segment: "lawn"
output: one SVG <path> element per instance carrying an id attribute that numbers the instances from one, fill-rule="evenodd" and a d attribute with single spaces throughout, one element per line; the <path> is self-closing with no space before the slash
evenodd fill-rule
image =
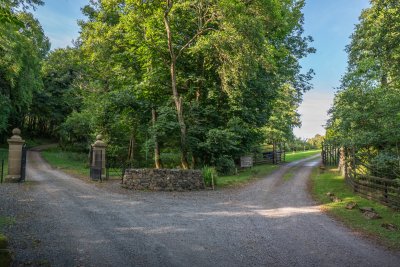
<path id="1" fill-rule="evenodd" d="M 345 223 L 349 227 L 357 231 L 373 237 L 390 247 L 400 249 L 400 230 L 392 231 L 386 229 L 381 226 L 384 223 L 390 223 L 395 225 L 400 229 L 400 212 L 370 200 L 361 197 L 353 193 L 353 191 L 345 184 L 344 179 L 341 175 L 339 175 L 336 169 L 328 169 L 324 172 L 318 169 L 315 169 L 312 176 L 312 194 L 319 202 L 323 203 L 323 209 L 325 210 L 331 215 Z M 372 207 L 383 219 L 369 220 L 364 217 L 360 211 L 356 208 L 352 210 L 345 209 L 345 205 L 352 200 L 357 203 L 359 207 Z M 331 192 L 333 193 L 343 201 L 341 202 L 331 202 L 326 193 Z"/>
<path id="2" fill-rule="evenodd" d="M 321 150 L 310 150 L 306 151 L 290 152 L 286 153 L 285 163 L 286 162 L 291 162 L 309 157 L 316 155 L 321 153 Z"/>
<path id="3" fill-rule="evenodd" d="M 89 160 L 87 155 L 83 153 L 72 152 L 64 151 L 57 147 L 58 148 L 52 148 L 41 152 L 42 157 L 53 167 L 74 175 L 89 177 L 89 172 L 88 162 Z"/>

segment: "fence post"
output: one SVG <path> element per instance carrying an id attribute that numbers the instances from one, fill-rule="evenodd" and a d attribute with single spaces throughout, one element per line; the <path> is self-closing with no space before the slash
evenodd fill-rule
<path id="1" fill-rule="evenodd" d="M 9 145 L 8 166 L 8 175 L 7 175 L 5 180 L 11 182 L 19 182 L 21 175 L 22 152 L 22 147 L 25 142 L 21 137 L 20 135 L 21 133 L 20 129 L 16 128 L 11 131 L 13 135 L 10 139 L 6 139 Z"/>

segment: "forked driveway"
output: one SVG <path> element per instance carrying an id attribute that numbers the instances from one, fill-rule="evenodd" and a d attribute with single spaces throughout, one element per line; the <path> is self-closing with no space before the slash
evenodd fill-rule
<path id="1" fill-rule="evenodd" d="M 400 256 L 358 236 L 323 214 L 307 194 L 306 183 L 312 169 L 318 162 L 318 158 L 292 163 L 284 166 L 271 175 L 242 188 L 216 191 L 173 193 L 133 192 L 117 193 L 71 177 L 49 167 L 41 158 L 38 152 L 29 152 L 28 183 L 21 185 L 9 185 L 4 190 L 2 198 L 8 198 L 2 208 L 8 208 L 8 214 L 16 217 L 18 221 L 8 232 L 16 257 L 15 265 L 24 264 L 49 264 L 53 266 L 400 266 Z M 290 169 L 294 170 L 295 176 L 286 181 L 281 176 Z"/>

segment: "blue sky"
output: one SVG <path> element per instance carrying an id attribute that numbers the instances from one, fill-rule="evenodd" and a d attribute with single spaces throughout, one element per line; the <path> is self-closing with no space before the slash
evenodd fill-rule
<path id="1" fill-rule="evenodd" d="M 295 129 L 295 134 L 300 137 L 305 138 L 311 137 L 318 133 L 324 134 L 323 126 L 328 118 L 327 111 L 331 106 L 334 96 L 335 88 L 339 86 L 341 77 L 345 72 L 347 61 L 347 56 L 344 50 L 350 41 L 349 37 L 353 31 L 354 27 L 358 20 L 361 10 L 369 6 L 369 0 L 306 0 L 306 5 L 304 10 L 305 18 L 305 35 L 311 35 L 314 39 L 313 46 L 317 49 L 316 53 L 301 61 L 302 65 L 305 70 L 312 68 L 316 74 L 312 82 L 314 85 L 314 89 L 304 95 L 304 100 L 298 111 L 302 116 L 302 121 L 303 127 Z M 84 18 L 81 13 L 80 8 L 87 4 L 90 0 L 45 0 L 45 6 L 38 7 L 35 14 L 41 23 L 47 36 L 49 37 L 52 44 L 52 49 L 69 46 L 72 40 L 77 38 L 79 34 L 79 28 L 76 20 Z"/>

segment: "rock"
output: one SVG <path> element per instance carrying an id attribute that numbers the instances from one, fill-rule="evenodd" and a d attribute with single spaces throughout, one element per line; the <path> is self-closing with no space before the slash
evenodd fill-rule
<path id="1" fill-rule="evenodd" d="M 330 198 L 332 202 L 333 202 L 337 203 L 343 201 L 341 199 L 335 196 L 331 196 Z"/>
<path id="2" fill-rule="evenodd" d="M 377 213 L 373 211 L 365 211 L 364 213 L 363 211 L 363 216 L 367 219 L 371 220 L 374 219 L 381 219 L 382 217 Z"/>
<path id="3" fill-rule="evenodd" d="M 326 195 L 329 197 L 333 197 L 334 195 L 335 194 L 331 192 L 327 192 Z"/>
<path id="4" fill-rule="evenodd" d="M 374 212 L 374 209 L 371 207 L 361 207 L 359 208 L 362 213 L 363 211 L 363 213 L 368 211 L 369 212 Z"/>
<path id="5" fill-rule="evenodd" d="M 395 225 L 391 223 L 382 223 L 381 225 L 382 227 L 387 229 L 391 231 L 395 231 L 399 230 L 398 226 Z"/>
<path id="6" fill-rule="evenodd" d="M 347 209 L 351 210 L 358 206 L 359 205 L 355 202 L 351 201 L 352 202 L 348 202 L 345 207 Z"/>

